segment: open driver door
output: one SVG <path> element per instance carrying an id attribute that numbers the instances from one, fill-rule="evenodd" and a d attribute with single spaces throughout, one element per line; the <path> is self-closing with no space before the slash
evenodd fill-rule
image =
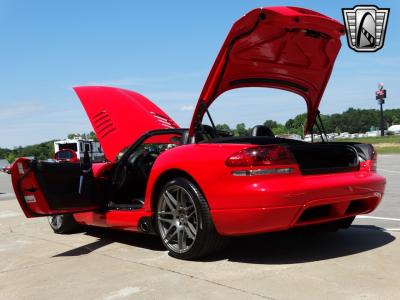
<path id="1" fill-rule="evenodd" d="M 95 210 L 101 207 L 101 199 L 100 195 L 96 195 L 96 190 L 93 175 L 87 165 L 79 163 L 43 161 L 38 161 L 34 159 L 24 158 L 20 158 L 15 161 L 11 170 L 12 181 L 13 187 L 20 205 L 25 214 L 28 218 Z"/>

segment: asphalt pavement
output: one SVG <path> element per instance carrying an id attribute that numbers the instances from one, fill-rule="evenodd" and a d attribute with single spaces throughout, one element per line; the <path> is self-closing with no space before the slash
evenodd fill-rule
<path id="1" fill-rule="evenodd" d="M 358 217 L 349 230 L 322 234 L 297 232 L 285 232 L 233 239 L 229 247 L 219 255 L 195 262 L 181 261 L 169 257 L 157 237 L 94 228 L 82 233 L 67 235 L 57 235 L 52 232 L 44 218 L 26 219 L 19 207 L 12 192 L 9 175 L 0 173 L 0 299 L 224 299 L 398 299 L 400 292 L 400 183 L 400 155 L 381 155 L 379 159 L 378 171 L 387 177 L 386 194 L 378 209 L 369 215 Z"/>

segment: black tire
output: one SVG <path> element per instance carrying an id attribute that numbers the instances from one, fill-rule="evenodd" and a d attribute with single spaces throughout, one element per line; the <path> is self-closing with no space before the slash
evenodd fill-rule
<path id="1" fill-rule="evenodd" d="M 352 217 L 350 217 L 327 223 L 318 225 L 315 226 L 315 229 L 320 232 L 336 232 L 340 229 L 346 229 L 350 227 L 355 218 L 354 216 Z"/>
<path id="2" fill-rule="evenodd" d="M 205 256 L 220 250 L 227 244 L 228 239 L 219 235 L 216 230 L 211 218 L 210 211 L 207 202 L 196 184 L 186 178 L 180 177 L 167 182 L 160 192 L 157 200 L 156 225 L 157 230 L 161 238 L 162 242 L 169 252 L 171 256 L 179 259 L 188 260 L 198 259 Z M 178 190 L 181 189 L 181 201 L 183 213 L 179 212 L 179 199 L 177 202 L 175 214 L 168 212 L 172 222 L 165 223 L 165 216 L 168 216 L 165 210 L 167 204 L 165 199 L 166 191 L 173 191 L 174 189 Z M 176 238 L 177 240 L 174 245 L 172 240 L 168 244 L 168 233 L 173 226 L 175 226 L 175 231 L 178 232 L 178 227 L 183 228 L 181 235 L 185 236 L 185 248 L 188 240 L 191 244 L 188 249 L 176 249 L 181 247 L 178 241 L 179 233 Z M 189 214 L 190 209 L 188 204 L 183 208 L 183 202 L 189 203 L 191 208 L 194 205 L 196 220 L 196 233 L 192 239 L 188 234 L 191 230 L 188 224 L 193 219 L 189 219 L 190 215 L 193 215 L 193 211 Z M 181 215 L 186 213 L 186 218 L 180 224 L 181 217 L 176 217 L 177 214 Z M 171 229 L 171 235 L 176 234 Z M 170 228 L 166 230 L 168 223 Z"/>
<path id="3" fill-rule="evenodd" d="M 58 234 L 66 234 L 75 233 L 81 230 L 83 226 L 76 222 L 72 215 L 68 214 L 62 214 L 60 215 L 49 216 L 48 219 L 49 224 L 53 231 Z"/>

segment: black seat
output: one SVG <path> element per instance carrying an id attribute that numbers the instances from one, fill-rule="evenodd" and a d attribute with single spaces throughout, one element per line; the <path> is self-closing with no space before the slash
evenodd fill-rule
<path id="1" fill-rule="evenodd" d="M 196 141 L 207 141 L 216 138 L 216 134 L 212 126 L 202 124 L 198 129 L 196 132 Z"/>
<path id="2" fill-rule="evenodd" d="M 258 125 L 253 127 L 251 132 L 251 136 L 264 136 L 275 137 L 274 133 L 272 131 L 269 127 L 262 125 Z"/>

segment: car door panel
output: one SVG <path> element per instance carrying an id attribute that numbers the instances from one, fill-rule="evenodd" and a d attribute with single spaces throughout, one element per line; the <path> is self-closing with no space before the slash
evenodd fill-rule
<path id="1" fill-rule="evenodd" d="M 14 165 L 12 169 L 12 180 L 19 204 L 27 217 L 37 217 L 41 216 L 94 210 L 100 208 L 100 200 L 99 195 L 97 195 L 93 176 L 91 172 L 85 175 L 79 163 L 57 162 L 38 161 L 25 158 L 19 158 Z"/>

